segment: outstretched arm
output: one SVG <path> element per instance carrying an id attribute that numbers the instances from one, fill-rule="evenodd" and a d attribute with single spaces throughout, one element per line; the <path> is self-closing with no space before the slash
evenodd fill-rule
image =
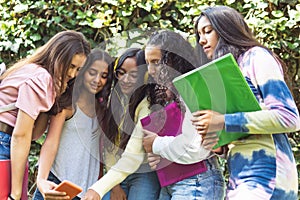
<path id="1" fill-rule="evenodd" d="M 65 108 L 64 110 L 56 115 L 51 117 L 50 121 L 49 128 L 46 139 L 43 145 L 42 146 L 40 154 L 38 171 L 37 178 L 37 186 L 39 190 L 43 195 L 46 198 L 54 198 L 59 197 L 59 193 L 61 196 L 65 196 L 64 194 L 53 190 L 56 185 L 56 184 L 47 180 L 52 165 L 55 159 L 58 149 L 61 135 L 67 114 L 67 110 Z"/>

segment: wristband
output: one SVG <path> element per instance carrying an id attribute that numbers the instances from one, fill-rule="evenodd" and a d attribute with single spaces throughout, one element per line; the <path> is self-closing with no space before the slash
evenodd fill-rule
<path id="1" fill-rule="evenodd" d="M 11 195 L 10 193 L 8 197 L 10 198 L 8 199 L 15 200 Z"/>

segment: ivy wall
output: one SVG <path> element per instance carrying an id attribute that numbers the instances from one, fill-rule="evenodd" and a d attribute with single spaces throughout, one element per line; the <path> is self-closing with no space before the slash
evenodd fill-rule
<path id="1" fill-rule="evenodd" d="M 58 1 L 50 0 L 46 1 L 34 0 L 0 0 L 0 61 L 9 66 L 19 59 L 25 57 L 47 41 L 55 34 L 60 31 L 70 29 L 81 31 L 90 41 L 93 47 L 99 46 L 108 51 L 111 55 L 116 56 L 125 48 L 144 44 L 151 29 L 171 29 L 185 35 L 191 42 L 195 42 L 193 31 L 193 20 L 200 14 L 200 10 L 209 5 L 221 4 L 230 6 L 241 12 L 259 40 L 278 54 L 288 65 L 289 82 L 299 109 L 300 105 L 300 82 L 299 78 L 300 54 L 300 3 L 296 0 L 271 0 L 267 1 L 259 0 L 192 0 L 188 1 L 178 0 L 100 0 L 89 1 L 81 0 L 62 0 Z M 33 172 L 41 141 L 33 142 L 33 149 L 31 155 L 31 171 Z M 300 160 L 298 145 L 299 137 L 297 132 L 290 136 L 296 158 Z"/>

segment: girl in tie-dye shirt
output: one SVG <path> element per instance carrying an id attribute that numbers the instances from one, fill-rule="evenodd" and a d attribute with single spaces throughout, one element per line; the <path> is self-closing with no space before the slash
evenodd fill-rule
<path id="1" fill-rule="evenodd" d="M 215 132 L 224 129 L 230 134 L 230 132 L 241 132 L 248 133 L 249 136 L 241 140 L 235 141 L 229 145 L 228 166 L 230 175 L 227 190 L 227 199 L 256 199 L 287 199 L 292 200 L 297 199 L 298 182 L 297 171 L 294 157 L 286 133 L 299 130 L 300 126 L 299 114 L 291 93 L 284 80 L 283 71 L 284 63 L 271 51 L 257 42 L 243 18 L 236 10 L 225 6 L 216 6 L 205 9 L 197 20 L 195 26 L 197 33 L 197 38 L 205 53 L 209 59 L 214 59 L 231 52 L 237 60 L 241 70 L 252 91 L 261 105 L 262 111 L 231 113 L 233 114 L 222 114 L 208 110 L 195 112 L 193 122 L 197 129 L 199 134 L 202 134 L 204 138 L 203 142 L 206 148 L 212 148 L 218 140 Z"/>

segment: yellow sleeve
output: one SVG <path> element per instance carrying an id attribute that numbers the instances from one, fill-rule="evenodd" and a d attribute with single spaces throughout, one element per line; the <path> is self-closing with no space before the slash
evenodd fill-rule
<path id="1" fill-rule="evenodd" d="M 143 134 L 140 119 L 148 115 L 151 112 L 148 108 L 148 102 L 146 98 L 138 105 L 135 113 L 135 117 L 136 125 L 126 147 L 124 152 L 119 159 L 116 164 L 112 166 L 108 172 L 105 175 L 89 188 L 95 191 L 102 197 L 116 185 L 120 183 L 129 175 L 135 172 L 140 166 L 143 162 L 145 157 L 145 153 L 144 149 L 142 145 Z"/>

